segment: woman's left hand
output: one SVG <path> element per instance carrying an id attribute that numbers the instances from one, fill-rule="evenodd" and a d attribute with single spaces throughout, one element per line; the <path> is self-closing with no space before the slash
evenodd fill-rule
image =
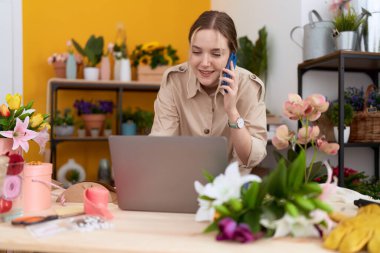
<path id="1" fill-rule="evenodd" d="M 223 77 L 223 74 L 222 77 L 221 76 L 223 82 L 224 81 L 228 83 L 228 85 L 221 85 L 221 89 L 222 88 L 225 90 L 224 99 L 224 109 L 227 114 L 230 115 L 236 112 L 237 110 L 236 108 L 237 96 L 239 79 L 234 67 L 233 63 L 231 60 L 230 65 L 231 70 L 226 68 L 225 67 L 222 71 L 227 74 L 231 76 L 229 77 Z"/>

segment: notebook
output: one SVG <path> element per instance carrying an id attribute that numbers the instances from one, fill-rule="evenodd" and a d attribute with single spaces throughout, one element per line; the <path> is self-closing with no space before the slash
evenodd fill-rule
<path id="1" fill-rule="evenodd" d="M 199 180 L 202 184 L 206 183 L 202 172 L 206 170 L 210 173 L 215 176 L 223 172 L 228 164 L 227 141 L 224 137 L 200 137 L 178 136 L 165 137 L 151 136 L 110 136 L 109 141 L 112 164 L 119 207 L 124 210 L 166 212 L 195 213 L 198 207 L 197 194 L 194 188 L 194 181 Z"/>

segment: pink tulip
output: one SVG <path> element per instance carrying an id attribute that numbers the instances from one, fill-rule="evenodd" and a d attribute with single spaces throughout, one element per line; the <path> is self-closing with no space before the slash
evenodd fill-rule
<path id="1" fill-rule="evenodd" d="M 273 138 L 272 140 L 272 144 L 279 150 L 287 148 L 289 145 L 289 141 L 292 137 L 293 136 L 289 131 L 288 127 L 285 125 L 280 125 L 276 130 L 276 134 Z"/>
<path id="2" fill-rule="evenodd" d="M 302 127 L 298 132 L 297 139 L 297 143 L 302 144 L 306 144 L 312 141 L 316 140 L 320 133 L 320 130 L 318 126 L 314 126 L 312 127 L 308 126 L 310 127 Z"/>
<path id="3" fill-rule="evenodd" d="M 317 142 L 317 146 L 319 150 L 327 154 L 332 155 L 336 155 L 340 147 L 339 144 L 335 143 L 329 143 L 326 141 L 322 139 L 318 139 Z"/>
<path id="4" fill-rule="evenodd" d="M 322 95 L 318 94 L 315 94 L 308 96 L 306 99 L 314 109 L 321 113 L 325 112 L 327 111 L 329 106 L 329 102 L 326 101 L 326 98 Z"/>
<path id="5" fill-rule="evenodd" d="M 11 116 L 10 115 L 10 111 L 8 107 L 4 104 L 3 103 L 0 107 L 0 116 L 7 117 Z"/>

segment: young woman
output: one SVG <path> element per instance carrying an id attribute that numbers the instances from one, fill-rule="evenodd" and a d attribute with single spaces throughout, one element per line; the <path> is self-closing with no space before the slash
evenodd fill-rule
<path id="1" fill-rule="evenodd" d="M 225 12 L 211 11 L 206 11 L 195 21 L 190 30 L 189 37 L 190 49 L 188 62 L 171 68 L 164 74 L 159 93 L 155 102 L 155 116 L 151 135 L 224 136 L 228 139 L 230 159 L 239 159 L 241 173 L 247 173 L 266 156 L 267 133 L 266 128 L 266 110 L 264 100 L 264 87 L 262 82 L 257 76 L 242 68 L 238 67 L 234 68 L 233 62 L 228 62 L 230 54 L 237 52 L 237 35 L 233 21 Z M 223 80 L 229 85 L 220 85 Z M 231 77 L 223 77 L 223 73 L 227 74 Z M 231 70 L 225 68 L 228 63 Z"/>

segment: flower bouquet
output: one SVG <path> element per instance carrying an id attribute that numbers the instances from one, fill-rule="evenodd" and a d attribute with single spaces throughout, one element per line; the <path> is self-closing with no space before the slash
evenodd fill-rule
<path id="1" fill-rule="evenodd" d="M 331 229 L 333 224 L 328 215 L 332 209 L 323 200 L 332 188 L 331 182 L 332 178 L 332 171 L 327 163 L 315 162 L 315 153 L 320 150 L 332 155 L 337 152 L 339 145 L 326 142 L 323 137 L 319 137 L 319 130 L 317 126 L 311 126 L 310 122 L 315 121 L 328 107 L 328 103 L 320 94 L 313 95 L 304 100 L 296 94 L 290 94 L 289 98 L 284 107 L 285 113 L 290 119 L 300 120 L 302 127 L 297 134 L 290 132 L 285 125 L 279 127 L 273 140 L 273 145 L 280 149 L 286 149 L 291 143 L 287 158 L 277 151 L 276 156 L 278 160 L 277 167 L 266 177 L 262 179 L 254 175 L 240 175 L 237 162 L 229 165 L 224 174 L 214 177 L 206 173 L 209 183 L 203 186 L 199 182 L 195 182 L 195 188 L 199 195 L 198 200 L 200 206 L 196 215 L 196 221 L 210 221 L 211 223 L 204 232 L 218 231 L 217 240 L 233 240 L 243 242 L 253 241 L 263 237 L 280 237 L 290 235 L 298 237 L 307 236 L 320 236 Z M 328 171 L 327 184 L 321 185 L 311 180 L 324 174 Z M 310 145 L 315 151 L 311 162 L 307 167 L 306 156 L 306 149 Z M 296 153 L 295 146 L 299 147 Z"/>
<path id="2" fill-rule="evenodd" d="M 48 122 L 49 115 L 47 114 L 35 113 L 35 109 L 32 109 L 33 101 L 30 102 L 26 105 L 21 105 L 22 96 L 17 93 L 13 95 L 9 94 L 6 97 L 7 105 L 3 103 L 0 107 L 0 138 L 0 142 L 4 137 L 8 141 L 12 142 L 12 150 L 16 150 L 20 147 L 26 152 L 28 152 L 29 148 L 28 140 L 33 140 L 40 146 L 40 153 L 42 153 L 49 138 L 49 132 L 50 126 Z"/>

